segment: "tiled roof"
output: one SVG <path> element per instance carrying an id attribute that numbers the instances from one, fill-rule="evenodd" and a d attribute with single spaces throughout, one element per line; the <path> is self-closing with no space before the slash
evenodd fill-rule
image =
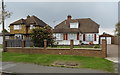
<path id="1" fill-rule="evenodd" d="M 58 33 L 63 33 L 76 32 L 89 33 L 98 33 L 99 31 L 99 25 L 91 19 L 90 18 L 86 18 L 84 19 L 72 19 L 68 20 L 68 19 L 63 21 L 59 24 L 55 26 L 53 32 Z M 70 28 L 70 23 L 75 23 L 76 22 L 80 23 L 79 24 L 78 28 Z"/>
<path id="2" fill-rule="evenodd" d="M 9 25 L 15 25 L 24 24 L 28 26 L 31 24 L 33 25 L 37 25 L 43 27 L 47 25 L 47 24 L 35 16 L 27 16 L 27 19 L 21 19 L 14 22 Z"/>

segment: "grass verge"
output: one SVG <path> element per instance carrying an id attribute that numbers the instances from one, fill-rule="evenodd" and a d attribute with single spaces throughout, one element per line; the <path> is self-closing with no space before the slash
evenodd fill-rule
<path id="1" fill-rule="evenodd" d="M 94 57 L 79 56 L 65 55 L 57 55 L 41 54 L 27 54 L 13 53 L 6 52 L 2 53 L 2 59 L 3 61 L 18 62 L 32 63 L 42 65 L 52 66 L 50 65 L 52 64 L 56 61 L 72 61 L 79 62 L 80 64 L 79 68 L 85 68 L 96 69 L 110 72 L 114 72 L 113 62 L 112 64 L 112 62 L 102 58 Z"/>
<path id="2" fill-rule="evenodd" d="M 2 44 L 0 44 L 0 48 L 2 48 Z"/>

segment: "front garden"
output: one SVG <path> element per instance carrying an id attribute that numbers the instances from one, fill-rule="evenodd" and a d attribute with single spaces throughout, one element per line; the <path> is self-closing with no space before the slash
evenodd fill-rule
<path id="1" fill-rule="evenodd" d="M 73 48 L 101 48 L 101 46 L 99 45 L 77 45 L 73 46 Z M 70 46 L 68 45 L 64 46 L 66 45 L 56 45 L 52 46 L 48 46 L 48 48 L 70 48 Z"/>

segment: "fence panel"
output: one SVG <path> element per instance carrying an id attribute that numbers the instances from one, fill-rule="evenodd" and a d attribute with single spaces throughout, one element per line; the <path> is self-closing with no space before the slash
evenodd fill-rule
<path id="1" fill-rule="evenodd" d="M 6 40 L 7 44 L 7 47 L 22 47 L 22 40 L 20 39 L 8 39 L 10 40 Z"/>
<path id="2" fill-rule="evenodd" d="M 25 47 L 32 47 L 33 45 L 33 41 L 32 43 L 31 39 L 26 39 L 25 42 Z"/>
<path id="3" fill-rule="evenodd" d="M 8 39 L 6 40 L 7 44 L 7 47 L 22 47 L 22 39 Z M 32 43 L 31 39 L 27 39 L 23 40 L 25 41 L 25 47 L 32 47 L 33 45 L 33 41 Z"/>

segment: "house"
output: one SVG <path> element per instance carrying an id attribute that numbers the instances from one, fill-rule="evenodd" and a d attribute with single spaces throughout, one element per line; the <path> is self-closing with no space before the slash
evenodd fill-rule
<path id="1" fill-rule="evenodd" d="M 55 26 L 53 32 L 54 32 L 54 36 L 56 37 L 57 44 L 60 45 L 68 45 L 70 44 L 70 40 L 74 40 L 74 45 L 76 45 L 80 44 L 80 42 L 81 40 L 83 44 L 91 44 L 89 43 L 94 44 L 99 44 L 99 33 L 98 35 L 99 31 L 99 24 L 98 24 L 91 19 L 90 18 L 76 19 L 72 19 L 72 16 L 70 15 L 68 15 L 66 20 L 62 21 L 62 22 Z"/>
<path id="2" fill-rule="evenodd" d="M 38 27 L 43 27 L 47 26 L 47 24 L 35 16 L 30 16 L 28 15 L 26 19 L 20 19 L 12 23 L 11 23 L 9 27 L 10 27 L 10 32 L 11 36 L 10 34 L 10 39 L 21 39 L 30 38 L 30 34 L 32 29 Z"/>

